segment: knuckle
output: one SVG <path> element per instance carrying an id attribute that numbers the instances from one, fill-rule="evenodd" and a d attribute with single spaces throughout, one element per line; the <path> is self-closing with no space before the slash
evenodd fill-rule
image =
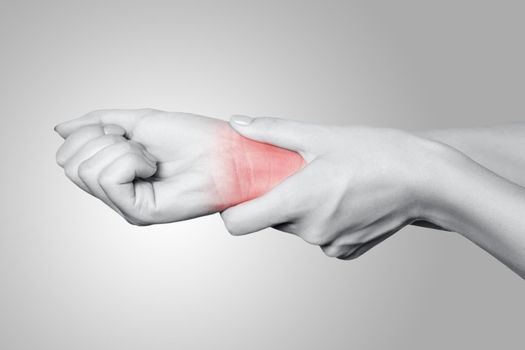
<path id="1" fill-rule="evenodd" d="M 114 151 L 120 148 L 124 151 L 126 150 L 126 146 L 124 145 L 126 140 L 122 136 L 111 134 L 105 135 L 100 135 L 89 140 L 87 142 L 83 147 L 85 149 L 94 151 L 90 157 L 94 156 L 102 152 Z M 88 158 L 84 160 L 88 160 Z"/>
<path id="2" fill-rule="evenodd" d="M 276 125 L 277 123 L 277 119 L 270 117 L 260 117 L 256 119 L 256 123 L 259 124 L 259 127 L 265 129 L 265 130 L 269 130 L 273 129 Z"/>
<path id="3" fill-rule="evenodd" d="M 64 167 L 65 163 L 65 159 L 62 159 L 64 158 L 60 156 L 62 155 L 57 154 L 56 157 L 56 161 L 57 165 L 61 166 L 59 167 Z"/>
<path id="4" fill-rule="evenodd" d="M 128 209 L 122 213 L 126 221 L 131 224 L 135 226 L 148 226 L 154 224 L 155 222 L 151 212 L 142 208 L 132 207 L 134 208 L 126 208 Z"/>
<path id="5" fill-rule="evenodd" d="M 93 167 L 90 161 L 85 161 L 81 163 L 78 168 L 78 174 L 80 178 L 85 178 L 89 177 L 92 173 L 93 169 Z"/>
<path id="6" fill-rule="evenodd" d="M 359 246 L 351 249 L 349 249 L 341 254 L 341 255 L 336 258 L 338 258 L 342 260 L 353 260 L 361 256 L 366 251 L 361 250 L 360 247 L 361 246 Z"/>
<path id="7" fill-rule="evenodd" d="M 128 164 L 134 160 L 136 156 L 133 152 L 127 152 L 121 156 L 119 160 L 120 160 L 124 163 L 122 164 Z"/>
<path id="8" fill-rule="evenodd" d="M 339 259 L 344 260 L 354 260 L 361 256 L 364 253 L 349 253 L 351 254 L 346 254 L 340 257 L 339 258 Z"/>
<path id="9" fill-rule="evenodd" d="M 327 242 L 325 237 L 328 236 L 324 234 L 325 229 L 315 226 L 310 226 L 312 227 L 308 227 L 301 230 L 299 235 L 302 239 L 308 243 L 313 245 L 322 246 L 326 244 Z"/>
<path id="10" fill-rule="evenodd" d="M 331 244 L 327 244 L 323 246 L 321 246 L 321 248 L 326 256 L 339 259 L 346 260 L 352 259 L 351 254 L 354 251 L 351 249 L 349 249 L 349 246 L 335 243 L 336 244 L 332 243 Z"/>
<path id="11" fill-rule="evenodd" d="M 316 234 L 309 230 L 307 231 L 302 231 L 301 235 L 300 235 L 303 240 L 308 243 L 314 245 L 319 245 L 320 241 Z"/>
<path id="12" fill-rule="evenodd" d="M 105 171 L 101 173 L 98 179 L 98 183 L 99 183 L 101 187 L 108 187 L 112 186 L 115 182 L 112 175 L 106 171 Z"/>
<path id="13" fill-rule="evenodd" d="M 128 141 L 129 142 L 121 142 L 119 145 L 120 150 L 123 152 L 129 152 L 133 150 L 134 148 L 133 144 L 132 143 Z"/>
<path id="14" fill-rule="evenodd" d="M 72 179 L 76 177 L 76 168 L 70 165 L 66 165 L 66 167 L 64 169 L 65 175 L 70 179 Z"/>
<path id="15" fill-rule="evenodd" d="M 131 152 L 123 156 L 125 160 L 128 164 L 128 166 L 132 166 L 134 167 L 141 163 L 143 160 L 143 159 L 139 154 L 138 152 Z"/>
<path id="16" fill-rule="evenodd" d="M 126 140 L 123 136 L 114 134 L 106 134 L 106 135 L 102 137 L 107 140 L 108 140 L 110 145 L 118 143 Z"/>
<path id="17" fill-rule="evenodd" d="M 131 140 L 127 142 L 130 144 L 131 150 L 139 152 L 146 149 L 145 148 L 141 143 L 134 141 Z"/>
<path id="18" fill-rule="evenodd" d="M 115 139 L 115 135 L 108 135 L 108 137 L 114 138 L 114 142 L 108 147 L 110 147 L 110 151 L 115 154 L 123 154 L 128 152 L 131 148 L 131 146 L 127 140 L 121 139 L 116 138 Z"/>
<path id="19" fill-rule="evenodd" d="M 342 255 L 340 247 L 339 247 L 336 245 L 331 244 L 327 245 L 321 246 L 321 248 L 324 254 L 329 257 L 336 258 L 340 257 Z"/>
<path id="20" fill-rule="evenodd" d="M 151 225 L 151 223 L 135 218 L 137 217 L 127 215 L 123 218 L 130 224 L 134 226 L 142 227 Z"/>
<path id="21" fill-rule="evenodd" d="M 64 155 L 64 149 L 63 151 L 64 145 L 62 145 L 57 151 L 55 155 L 56 160 L 57 164 L 61 167 L 64 167 L 66 162 L 66 159 Z"/>
<path id="22" fill-rule="evenodd" d="M 149 225 L 162 222 L 161 217 L 159 214 L 159 211 L 153 208 L 150 202 L 144 202 L 146 201 L 137 203 L 133 209 L 132 216 L 135 220 L 141 222 L 142 226 Z"/>

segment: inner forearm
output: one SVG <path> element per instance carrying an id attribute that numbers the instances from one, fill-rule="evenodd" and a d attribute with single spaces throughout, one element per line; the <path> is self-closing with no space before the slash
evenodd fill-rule
<path id="1" fill-rule="evenodd" d="M 429 194 L 429 204 L 425 211 L 425 219 L 449 230 L 458 232 L 484 249 L 511 268 L 525 279 L 525 189 L 518 185 L 494 173 L 468 158 L 458 153 L 442 163 L 433 184 L 434 192 Z"/>
<path id="2" fill-rule="evenodd" d="M 417 132 L 417 135 L 446 144 L 455 148 L 470 158 L 499 175 L 522 186 L 525 186 L 525 122 L 519 123 L 510 123 L 498 125 L 472 128 L 452 129 L 440 129 Z"/>

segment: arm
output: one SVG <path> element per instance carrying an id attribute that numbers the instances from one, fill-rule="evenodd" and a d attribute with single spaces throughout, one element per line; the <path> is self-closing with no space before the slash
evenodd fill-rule
<path id="1" fill-rule="evenodd" d="M 427 200 L 422 204 L 421 211 L 425 220 L 455 232 L 459 233 L 486 250 L 525 279 L 525 189 L 487 169 L 460 153 L 447 151 L 436 166 L 440 167 L 439 176 L 432 177 L 432 190 L 428 191 Z"/>
<path id="2" fill-rule="evenodd" d="M 439 129 L 422 131 L 416 132 L 419 136 L 440 142 L 455 148 L 484 167 L 501 176 L 521 186 L 525 186 L 525 123 L 521 122 L 516 122 L 497 125 L 469 128 L 447 129 Z M 413 225 L 445 230 L 444 228 L 437 225 L 422 220 L 413 223 Z"/>
<path id="3" fill-rule="evenodd" d="M 483 166 L 511 181 L 521 186 L 525 186 L 525 122 L 516 122 L 497 125 L 471 128 L 449 129 L 440 129 L 416 132 L 420 136 L 443 143 L 455 148 Z"/>
<path id="4" fill-rule="evenodd" d="M 409 223 L 422 221 L 460 233 L 489 252 L 525 279 L 525 190 L 520 186 L 496 174 L 455 149 L 442 143 L 398 130 L 356 127 L 327 127 L 268 118 L 257 118 L 251 123 L 242 125 L 232 121 L 231 125 L 240 133 L 246 137 L 302 152 L 310 161 L 306 167 L 263 196 L 225 210 L 222 215 L 227 227 L 233 234 L 240 235 L 271 227 L 298 235 L 306 241 L 320 246 L 327 255 L 343 259 L 356 258 Z M 270 133 L 267 125 L 272 125 Z"/>
<path id="5" fill-rule="evenodd" d="M 66 175 L 81 188 L 103 201 L 132 223 L 141 225 L 177 221 L 213 213 L 231 207 L 221 212 L 226 225 L 232 234 L 243 234 L 269 227 L 296 234 L 308 242 L 320 246 L 327 255 L 345 259 L 355 258 L 410 223 L 424 221 L 462 234 L 491 253 L 521 275 L 525 277 L 525 247 L 522 229 L 525 196 L 521 187 L 493 173 L 455 149 L 442 143 L 398 130 L 357 127 L 330 127 L 262 117 L 252 122 L 247 118 L 230 123 L 242 137 L 236 133 L 224 122 L 194 115 L 146 110 L 124 111 L 96 111 L 78 119 L 57 126 L 56 131 L 66 139 L 57 154 L 57 162 L 65 168 Z M 305 165 L 298 152 L 309 162 Z"/>

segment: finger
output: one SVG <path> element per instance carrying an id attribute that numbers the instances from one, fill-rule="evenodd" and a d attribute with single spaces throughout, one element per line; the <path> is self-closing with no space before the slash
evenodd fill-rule
<path id="1" fill-rule="evenodd" d="M 394 232 L 391 233 L 386 235 L 385 235 L 377 237 L 374 239 L 368 242 L 361 245 L 359 245 L 355 247 L 339 258 L 345 260 L 350 260 L 355 259 L 359 257 L 377 245 L 385 240 L 393 234 Z"/>
<path id="2" fill-rule="evenodd" d="M 347 238 L 361 233 L 359 232 L 351 233 L 333 241 L 328 244 L 320 246 L 321 248 L 326 255 L 331 257 L 335 257 L 339 259 L 346 260 L 356 259 L 357 258 L 388 238 L 398 231 L 400 229 L 395 229 L 377 236 L 367 241 L 360 243 L 341 243 L 347 241 L 352 242 L 356 240 Z"/>
<path id="3" fill-rule="evenodd" d="M 229 232 L 234 235 L 242 235 L 258 231 L 268 227 L 273 227 L 296 219 L 304 209 L 306 205 L 310 202 L 307 197 L 309 192 L 304 190 L 309 187 L 315 177 L 314 171 L 315 161 L 286 179 L 264 195 L 254 199 L 229 208 L 221 212 L 221 216 Z"/>
<path id="4" fill-rule="evenodd" d="M 247 117 L 247 116 L 234 115 L 230 120 L 230 126 L 243 136 L 257 141 L 274 145 L 291 150 L 300 151 L 308 151 L 312 141 L 323 128 L 321 125 L 310 124 L 301 122 L 283 119 L 266 117 L 256 118 Z"/>
<path id="5" fill-rule="evenodd" d="M 377 245 L 390 237 L 399 231 L 402 227 L 400 227 L 380 235 L 369 241 L 359 246 L 354 250 L 342 258 L 343 259 L 348 260 L 357 258 Z"/>
<path id="6" fill-rule="evenodd" d="M 123 142 L 117 142 L 102 149 L 89 158 L 83 161 L 78 168 L 78 176 L 87 187 L 90 193 L 101 200 L 120 214 L 122 215 L 121 211 L 118 208 L 108 197 L 100 185 L 99 180 L 101 172 L 117 159 L 123 155 L 130 152 L 134 152 L 138 154 L 145 154 L 146 152 L 141 145 L 128 141 Z M 153 166 L 155 162 L 151 161 L 151 165 Z"/>
<path id="7" fill-rule="evenodd" d="M 92 125 L 83 128 L 79 130 L 66 139 L 62 145 L 59 148 L 56 154 L 56 160 L 58 164 L 62 167 L 64 167 L 66 163 L 74 154 L 88 142 L 93 139 L 97 138 L 104 135 L 104 130 L 101 126 L 97 125 Z"/>
<path id="8" fill-rule="evenodd" d="M 126 130 L 123 128 L 117 125 L 112 124 L 108 124 L 103 126 L 104 132 L 107 135 L 114 135 L 125 136 L 126 134 Z"/>
<path id="9" fill-rule="evenodd" d="M 89 125 L 112 124 L 122 127 L 126 132 L 126 134 L 131 135 L 135 125 L 143 116 L 152 111 L 151 109 L 124 110 L 120 109 L 114 109 L 110 110 L 97 110 L 89 113 L 83 116 L 60 124 L 55 127 L 55 131 L 64 138 L 66 138 L 78 129 Z"/>
<path id="10" fill-rule="evenodd" d="M 122 143 L 121 148 L 126 147 L 126 151 L 130 149 L 126 144 L 127 140 L 121 136 L 115 135 L 105 135 L 96 138 L 89 141 L 72 156 L 68 160 L 64 165 L 64 168 L 66 176 L 79 187 L 85 191 L 91 193 L 89 189 L 80 177 L 79 174 L 79 167 L 81 163 L 90 158 L 98 152 L 111 145 L 118 143 Z"/>
<path id="11" fill-rule="evenodd" d="M 56 159 L 58 164 L 63 167 L 69 158 L 73 156 L 82 147 L 91 140 L 104 135 L 117 135 L 122 136 L 126 133 L 124 129 L 116 125 L 107 125 L 103 126 L 97 125 L 92 125 L 81 128 L 69 136 L 58 150 L 56 154 Z"/>
<path id="12" fill-rule="evenodd" d="M 140 179 L 146 179 L 152 176 L 156 173 L 157 169 L 156 165 L 152 165 L 150 161 L 144 156 L 139 155 L 135 153 L 128 153 L 118 158 L 102 171 L 98 180 L 100 185 L 108 197 L 125 215 L 126 219 L 132 219 L 134 223 L 138 223 L 145 224 L 151 222 L 151 219 L 155 212 L 156 204 L 152 183 L 145 181 L 140 181 Z"/>

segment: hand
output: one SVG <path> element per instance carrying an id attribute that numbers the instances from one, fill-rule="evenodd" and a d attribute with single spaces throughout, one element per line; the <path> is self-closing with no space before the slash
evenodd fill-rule
<path id="1" fill-rule="evenodd" d="M 242 235 L 270 227 L 297 235 L 312 244 L 319 245 L 327 255 L 345 259 L 355 258 L 412 222 L 425 219 L 425 205 L 431 192 L 430 181 L 440 163 L 439 159 L 448 155 L 452 150 L 441 144 L 421 138 L 399 130 L 362 127 L 339 127 L 315 125 L 272 118 L 256 118 L 251 123 L 245 117 L 239 125 L 234 117 L 230 125 L 244 137 L 300 152 L 308 161 L 308 165 L 263 196 L 227 209 L 221 214 L 227 228 L 233 235 Z"/>
<path id="2" fill-rule="evenodd" d="M 260 195 L 302 166 L 303 160 L 297 153 L 251 141 L 240 136 L 223 121 L 185 113 L 171 113 L 149 109 L 136 110 L 104 110 L 92 112 L 80 118 L 58 125 L 55 130 L 66 140 L 57 153 L 57 163 L 65 169 L 66 175 L 82 189 L 100 199 L 120 214 L 131 223 L 141 225 L 179 221 L 209 214 Z"/>

